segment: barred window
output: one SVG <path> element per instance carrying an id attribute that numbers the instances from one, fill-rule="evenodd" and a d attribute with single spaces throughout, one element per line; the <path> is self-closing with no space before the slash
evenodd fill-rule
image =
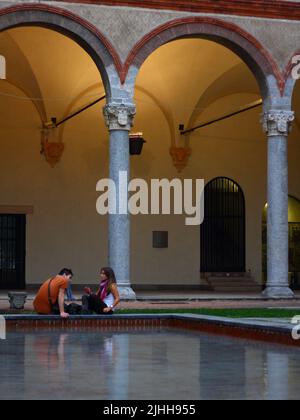
<path id="1" fill-rule="evenodd" d="M 25 239 L 26 219 L 26 215 L 17 215 L 1 214 L 0 217 L 0 289 L 21 289 L 25 288 Z"/>

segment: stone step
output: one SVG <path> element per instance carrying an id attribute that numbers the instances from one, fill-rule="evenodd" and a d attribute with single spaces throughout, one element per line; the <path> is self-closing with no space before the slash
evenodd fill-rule
<path id="1" fill-rule="evenodd" d="M 217 284 L 213 284 L 211 285 L 214 290 L 221 289 L 219 288 L 226 289 L 230 289 L 228 288 L 235 289 L 257 289 L 261 287 L 258 285 L 248 284 L 244 285 L 242 284 L 238 285 L 228 284 L 223 284 L 215 285 Z"/>
<path id="2" fill-rule="evenodd" d="M 230 278 L 222 278 L 224 279 L 216 278 L 209 278 L 208 281 L 216 283 L 225 283 L 242 284 L 240 283 L 256 284 L 256 283 L 253 279 L 245 278 L 234 279 Z"/>
<path id="3" fill-rule="evenodd" d="M 242 282 L 244 281 L 236 282 L 232 282 L 228 281 L 220 282 L 209 281 L 209 285 L 210 284 L 214 286 L 233 286 L 231 287 L 240 286 L 257 286 L 258 284 L 254 282 Z"/>
<path id="4" fill-rule="evenodd" d="M 261 292 L 261 286 L 255 282 L 253 278 L 249 277 L 209 277 L 208 280 L 209 284 L 211 285 L 215 292 Z"/>
<path id="5" fill-rule="evenodd" d="M 222 285 L 218 286 L 214 285 L 212 287 L 215 292 L 219 292 L 222 290 L 229 290 L 233 291 L 244 290 L 249 290 L 249 292 L 252 290 L 256 291 L 257 290 L 261 290 L 261 288 L 260 286 L 252 285 L 244 285 L 246 286 L 238 285 L 233 286 L 231 285 Z"/>
<path id="6" fill-rule="evenodd" d="M 210 277 L 209 280 L 209 281 L 218 282 L 224 282 L 241 283 L 241 282 L 248 283 L 253 283 L 254 280 L 250 278 L 242 277 L 244 278 L 235 278 L 227 277 L 222 278 L 218 277 L 219 278 L 214 278 Z"/>
<path id="7" fill-rule="evenodd" d="M 230 272 L 232 273 L 223 272 L 215 273 L 217 272 L 213 272 L 209 273 L 204 273 L 206 278 L 229 278 L 227 277 L 234 278 L 252 278 L 250 273 L 244 272 Z"/>
<path id="8" fill-rule="evenodd" d="M 255 287 L 251 288 L 247 287 L 246 288 L 228 287 L 223 287 L 225 288 L 219 287 L 221 288 L 214 288 L 214 292 L 217 293 L 260 293 L 262 292 L 262 288 L 260 287 Z"/>

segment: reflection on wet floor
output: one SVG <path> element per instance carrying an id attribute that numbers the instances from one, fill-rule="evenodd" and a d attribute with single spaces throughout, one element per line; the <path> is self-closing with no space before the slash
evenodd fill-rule
<path id="1" fill-rule="evenodd" d="M 216 399 L 299 399 L 300 391 L 300 350 L 288 347 L 203 334 L 174 331 L 120 333 L 80 331 L 76 332 L 57 332 L 9 333 L 6 341 L 0 341 L 0 399 L 129 399 L 185 400 Z"/>

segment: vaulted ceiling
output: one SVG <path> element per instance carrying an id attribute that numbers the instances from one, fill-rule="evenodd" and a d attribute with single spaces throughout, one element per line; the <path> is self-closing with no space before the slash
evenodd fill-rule
<path id="1" fill-rule="evenodd" d="M 136 101 L 139 109 L 145 100 L 154 101 L 163 113 L 170 127 L 171 136 L 175 136 L 179 123 L 189 127 L 207 117 L 207 109 L 219 101 L 227 97 L 231 97 L 230 108 L 226 107 L 222 110 L 228 112 L 245 104 L 245 93 L 254 100 L 261 98 L 256 80 L 247 66 L 233 52 L 218 44 L 204 39 L 182 39 L 165 45 L 153 53 L 142 66 L 136 82 Z M 21 27 L 5 31 L 0 34 L 0 51 L 7 59 L 7 81 L 0 81 L 0 105 L 5 106 L 5 99 L 8 95 L 14 99 L 16 107 L 19 101 L 30 100 L 35 106 L 42 122 L 49 121 L 52 116 L 61 119 L 83 106 L 89 104 L 105 93 L 98 70 L 89 55 L 77 44 L 66 36 L 49 29 L 37 27 Z M 297 88 L 296 96 L 300 98 L 300 88 Z M 214 110 L 216 118 L 221 110 Z"/>

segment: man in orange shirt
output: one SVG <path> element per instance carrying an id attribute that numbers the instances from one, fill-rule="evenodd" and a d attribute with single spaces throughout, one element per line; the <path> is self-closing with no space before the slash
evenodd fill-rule
<path id="1" fill-rule="evenodd" d="M 69 285 L 73 276 L 72 270 L 64 268 L 58 275 L 54 277 L 47 280 L 41 287 L 33 303 L 34 308 L 37 313 L 45 315 L 53 314 L 58 315 L 59 313 L 62 318 L 68 318 L 70 314 L 66 313 L 64 302 L 65 292 Z"/>

